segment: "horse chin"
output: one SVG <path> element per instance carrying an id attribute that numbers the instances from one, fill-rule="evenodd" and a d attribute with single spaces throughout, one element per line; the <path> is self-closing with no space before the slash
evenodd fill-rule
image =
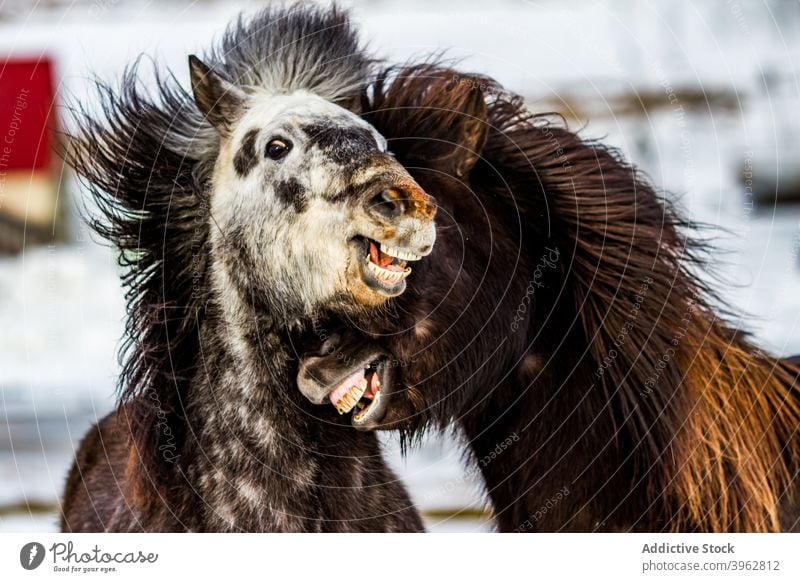
<path id="1" fill-rule="evenodd" d="M 381 302 L 401 295 L 406 290 L 406 282 L 402 281 L 391 283 L 383 282 L 377 279 L 368 271 L 362 267 L 360 281 L 364 288 L 379 298 Z"/>
<path id="2" fill-rule="evenodd" d="M 395 295 L 389 295 L 382 291 L 378 290 L 371 286 L 361 277 L 351 277 L 348 286 L 348 293 L 359 307 L 373 308 L 384 304 Z"/>

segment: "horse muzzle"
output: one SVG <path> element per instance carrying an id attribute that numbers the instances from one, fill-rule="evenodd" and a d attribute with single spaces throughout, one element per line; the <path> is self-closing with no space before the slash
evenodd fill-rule
<path id="1" fill-rule="evenodd" d="M 365 283 L 374 290 L 390 298 L 404 292 L 406 279 L 412 271 L 411 263 L 421 260 L 431 253 L 436 237 L 436 231 L 434 219 L 436 212 L 435 200 L 404 172 L 387 183 L 386 180 L 366 196 L 363 205 L 363 221 L 360 234 L 353 239 L 360 264 L 362 277 Z"/>

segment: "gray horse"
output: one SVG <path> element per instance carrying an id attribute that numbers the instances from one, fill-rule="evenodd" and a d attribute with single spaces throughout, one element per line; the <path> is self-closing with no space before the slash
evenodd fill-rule
<path id="1" fill-rule="evenodd" d="M 340 11 L 306 8 L 266 10 L 250 21 L 238 21 L 204 62 L 190 56 L 192 95 L 171 78 L 158 78 L 158 96 L 152 99 L 141 89 L 135 66 L 126 73 L 120 91 L 100 86 L 105 114 L 99 119 L 80 111 L 67 157 L 93 193 L 101 213 L 92 226 L 119 248 L 130 312 L 119 408 L 92 428 L 79 450 L 63 499 L 63 531 L 421 531 L 423 525 L 405 490 L 383 461 L 375 434 L 355 431 L 332 406 L 317 411 L 296 387 L 297 362 L 291 337 L 321 314 L 354 315 L 376 310 L 404 291 L 411 263 L 430 253 L 435 240 L 434 203 L 387 150 L 384 138 L 353 112 L 371 69 L 346 18 Z M 337 411 L 367 415 L 376 391 L 363 382 L 335 398 Z"/>

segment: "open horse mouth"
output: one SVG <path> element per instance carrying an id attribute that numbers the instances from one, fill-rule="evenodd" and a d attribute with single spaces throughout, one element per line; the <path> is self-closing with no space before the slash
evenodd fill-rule
<path id="1" fill-rule="evenodd" d="M 363 257 L 361 272 L 365 283 L 375 289 L 393 296 L 402 293 L 405 287 L 404 281 L 413 270 L 406 265 L 410 261 L 420 261 L 421 256 L 410 251 L 398 248 L 361 236 L 354 238 L 355 243 L 360 246 Z"/>
<path id="2" fill-rule="evenodd" d="M 380 358 L 371 362 L 365 362 L 361 367 L 334 386 L 327 397 L 341 415 L 346 414 L 352 411 L 351 424 L 357 428 L 379 422 L 385 413 L 386 401 L 382 397 L 382 390 L 388 388 L 390 383 L 386 381 L 386 358 Z"/>

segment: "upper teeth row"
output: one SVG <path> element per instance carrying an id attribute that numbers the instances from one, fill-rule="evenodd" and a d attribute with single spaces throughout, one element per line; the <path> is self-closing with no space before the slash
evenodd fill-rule
<path id="1" fill-rule="evenodd" d="M 388 255 L 399 259 L 404 260 L 416 261 L 421 259 L 422 257 L 413 253 L 407 251 L 403 251 L 399 249 L 382 245 L 381 244 L 380 249 L 383 253 Z"/>
<path id="2" fill-rule="evenodd" d="M 407 268 L 402 271 L 395 271 L 384 268 L 372 262 L 368 254 L 365 258 L 365 262 L 372 273 L 378 278 L 389 283 L 396 283 L 406 278 L 411 272 L 411 268 Z"/>
<path id="3" fill-rule="evenodd" d="M 364 377 L 358 384 L 351 387 L 345 395 L 336 402 L 335 406 L 339 414 L 343 414 L 353 409 L 365 392 L 367 388 L 367 381 Z"/>

